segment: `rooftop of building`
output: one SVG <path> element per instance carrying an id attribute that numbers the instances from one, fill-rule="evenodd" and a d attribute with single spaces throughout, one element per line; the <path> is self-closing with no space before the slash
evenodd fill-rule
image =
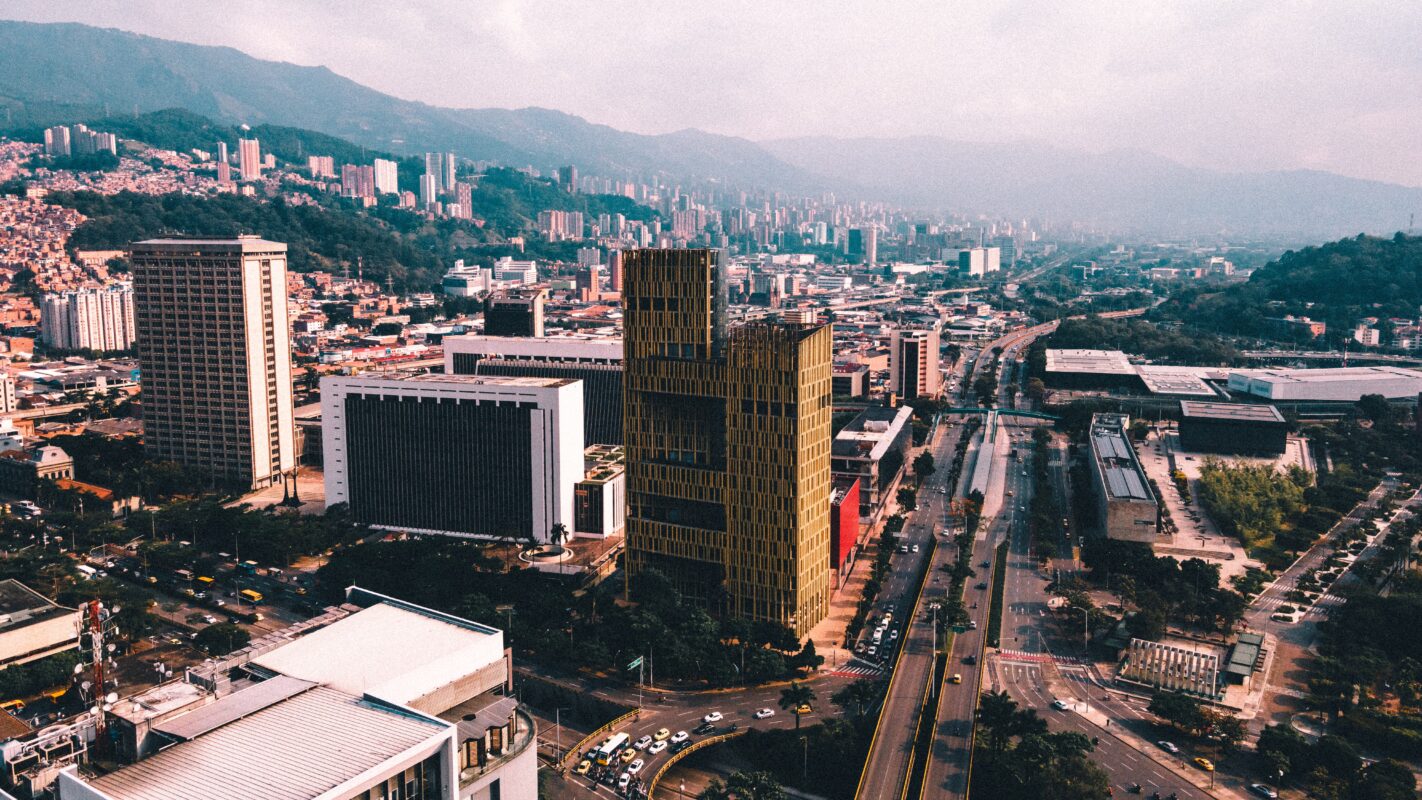
<path id="1" fill-rule="evenodd" d="M 0 632 L 16 627 L 59 616 L 77 614 L 76 610 L 61 606 L 15 579 L 0 580 Z"/>
<path id="2" fill-rule="evenodd" d="M 1245 422 L 1284 423 L 1285 419 L 1275 406 L 1264 404 L 1243 404 L 1216 402 L 1181 401 L 1180 405 L 1182 418 Z"/>
<path id="3" fill-rule="evenodd" d="M 1137 460 L 1127 434 L 1121 422 L 1123 415 L 1107 414 L 1093 415 L 1090 434 L 1094 456 L 1101 470 L 1109 496 L 1114 499 L 1154 502 L 1154 497 L 1149 487 L 1148 480 Z"/>
<path id="4" fill-rule="evenodd" d="M 582 482 L 589 483 L 604 483 L 625 472 L 625 455 L 623 446 L 604 444 L 594 444 L 586 448 L 584 454 L 585 476 Z"/>
<path id="5" fill-rule="evenodd" d="M 856 363 L 834 363 L 832 369 L 835 374 L 852 374 L 869 371 L 867 365 Z"/>
<path id="6" fill-rule="evenodd" d="M 357 380 L 374 378 L 395 383 L 448 383 L 475 386 L 500 386 L 514 388 L 559 388 L 575 383 L 577 379 L 565 378 L 549 378 L 526 376 L 496 376 L 461 374 L 428 373 L 417 375 L 379 376 L 360 376 Z"/>
<path id="7" fill-rule="evenodd" d="M 1269 368 L 1232 370 L 1231 374 L 1247 376 L 1252 380 L 1270 383 L 1317 383 L 1344 382 L 1390 378 L 1402 378 L 1414 380 L 1422 380 L 1422 370 L 1391 366 L 1357 366 L 1353 367 L 1323 368 Z"/>
<path id="8" fill-rule="evenodd" d="M 363 590 L 352 589 L 352 603 L 364 598 L 372 604 L 334 624 L 317 630 L 252 659 L 252 664 L 278 673 L 324 684 L 355 695 L 365 695 L 408 706 L 454 681 L 503 657 L 503 634 L 500 630 Z M 420 653 L 426 659 L 414 664 L 409 654 Z"/>
<path id="9" fill-rule="evenodd" d="M 132 243 L 131 248 L 134 252 L 141 250 L 160 252 L 170 251 L 177 252 L 195 249 L 213 250 L 220 252 L 269 252 L 276 251 L 285 252 L 288 246 L 284 243 L 270 241 L 254 235 L 240 235 L 235 237 L 211 237 L 195 236 L 191 237 L 171 236 L 143 240 Z"/>
<path id="10" fill-rule="evenodd" d="M 448 725 L 337 689 L 275 677 L 162 724 L 177 738 L 187 739 L 148 758 L 93 780 L 90 786 L 113 800 L 168 800 L 185 797 L 201 797 L 205 800 L 302 800 L 320 795 L 448 731 Z"/>
<path id="11" fill-rule="evenodd" d="M 881 458 L 912 417 L 913 409 L 907 405 L 894 408 L 881 406 L 869 406 L 837 433 L 832 443 L 832 455 L 839 457 L 866 457 L 872 460 Z"/>
<path id="12" fill-rule="evenodd" d="M 1155 394 L 1183 396 L 1215 397 L 1219 394 L 1205 381 L 1210 380 L 1224 380 L 1228 373 L 1223 369 L 1207 367 L 1152 365 L 1136 365 L 1134 368 L 1148 391 Z"/>
<path id="13" fill-rule="evenodd" d="M 1136 373 L 1124 352 L 1112 350 L 1070 349 L 1047 349 L 1046 354 L 1046 371 L 1053 372 L 1128 375 Z"/>

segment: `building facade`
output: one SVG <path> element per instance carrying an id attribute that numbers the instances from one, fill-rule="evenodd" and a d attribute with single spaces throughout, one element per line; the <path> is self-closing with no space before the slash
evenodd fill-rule
<path id="1" fill-rule="evenodd" d="M 132 348 L 135 340 L 133 290 L 131 284 L 117 284 L 101 288 L 88 288 L 47 295 L 43 298 L 41 318 L 41 336 L 46 345 L 52 348 L 72 350 L 118 351 Z"/>
<path id="2" fill-rule="evenodd" d="M 891 489 L 903 470 L 912 438 L 911 421 L 913 410 L 908 406 L 893 408 L 872 406 L 865 409 L 835 435 L 832 445 L 831 471 L 837 479 L 857 479 L 861 522 L 871 524 L 880 518 L 892 493 Z"/>
<path id="3" fill-rule="evenodd" d="M 665 573 L 685 596 L 731 616 L 783 623 L 802 636 L 827 614 L 829 594 L 830 428 L 831 339 L 829 327 L 757 322 L 729 330 L 726 321 L 726 283 L 718 250 L 640 250 L 624 253 L 626 378 L 624 425 L 628 486 L 627 569 L 630 579 L 651 568 Z"/>
<path id="4" fill-rule="evenodd" d="M 549 541 L 551 528 L 560 523 L 573 530 L 574 485 L 584 477 L 581 388 L 574 380 L 430 374 L 410 377 L 326 377 L 321 384 L 324 476 L 327 504 L 348 503 L 354 520 L 382 529 L 477 538 Z"/>
<path id="5" fill-rule="evenodd" d="M 1134 452 L 1128 436 L 1129 417 L 1121 414 L 1095 414 L 1092 419 L 1088 436 L 1092 452 L 1091 472 L 1098 508 L 1097 518 L 1107 538 L 1150 543 L 1155 541 L 1159 531 L 1159 506 L 1148 479 Z"/>
<path id="6" fill-rule="evenodd" d="M 535 289 L 492 295 L 485 302 L 484 333 L 490 336 L 539 337 L 544 336 L 544 307 L 547 291 L 540 289 Z"/>
<path id="7" fill-rule="evenodd" d="M 941 393 L 942 377 L 940 366 L 940 337 L 936 328 L 898 329 L 893 332 L 890 353 L 891 390 L 902 399 L 914 399 L 922 397 L 936 397 Z"/>
<path id="8" fill-rule="evenodd" d="M 216 478 L 256 488 L 271 485 L 290 476 L 296 459 L 292 398 L 290 323 L 287 308 L 286 245 L 248 235 L 231 239 L 153 239 L 132 244 L 135 325 L 142 376 L 146 452 L 152 457 L 206 470 Z"/>
<path id="9" fill-rule="evenodd" d="M 447 337 L 444 341 L 445 374 L 455 374 L 575 379 L 582 382 L 585 444 L 621 445 L 623 441 L 623 403 L 624 381 L 623 344 L 621 339 L 581 339 L 558 337 L 471 336 Z"/>
<path id="10" fill-rule="evenodd" d="M 1181 450 L 1195 452 L 1260 456 L 1278 456 L 1285 452 L 1289 425 L 1282 414 L 1273 405 L 1181 401 L 1179 432 Z"/>
<path id="11" fill-rule="evenodd" d="M 262 168 L 262 161 L 259 140 L 255 139 L 239 139 L 238 155 L 239 159 L 239 171 L 242 181 L 254 181 L 260 179 Z"/>

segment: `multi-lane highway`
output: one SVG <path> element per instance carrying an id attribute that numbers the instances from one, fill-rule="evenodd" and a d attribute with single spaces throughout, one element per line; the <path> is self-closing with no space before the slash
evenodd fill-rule
<path id="1" fill-rule="evenodd" d="M 918 571 L 894 569 L 887 590 L 898 598 L 896 617 L 903 624 L 902 649 L 897 657 L 873 742 L 863 773 L 858 796 L 862 798 L 897 798 L 902 796 L 911 764 L 912 744 L 918 721 L 920 708 L 928 688 L 932 672 L 935 637 L 926 604 L 944 595 L 948 584 L 947 573 L 940 568 L 954 563 L 954 546 L 940 546 L 934 550 L 921 599 L 911 595 Z M 961 425 L 953 423 L 934 448 L 935 461 L 941 466 L 920 491 L 919 509 L 911 515 L 905 529 L 910 547 L 928 548 L 930 538 L 943 529 L 952 488 L 946 486 L 947 465 L 952 461 Z"/>

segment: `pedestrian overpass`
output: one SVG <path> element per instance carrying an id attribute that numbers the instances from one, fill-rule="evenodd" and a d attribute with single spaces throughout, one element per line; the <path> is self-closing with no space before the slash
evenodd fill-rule
<path id="1" fill-rule="evenodd" d="M 992 411 L 1002 416 L 1011 416 L 1035 419 L 1055 421 L 1060 420 L 1059 416 L 1036 411 L 979 407 L 959 407 L 944 409 L 942 413 L 947 414 L 987 414 Z"/>

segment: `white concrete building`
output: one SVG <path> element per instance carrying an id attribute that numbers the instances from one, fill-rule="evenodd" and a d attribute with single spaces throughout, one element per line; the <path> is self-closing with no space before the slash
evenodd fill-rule
<path id="1" fill-rule="evenodd" d="M 280 632 L 224 659 L 188 671 L 187 681 L 169 683 L 113 704 L 109 717 L 127 765 L 99 776 L 68 765 L 57 777 L 58 800 L 254 800 L 475 800 L 537 797 L 536 725 L 512 694 L 510 659 L 500 630 L 353 587 L 344 606 L 327 614 L 322 624 Z"/>
<path id="2" fill-rule="evenodd" d="M 574 485 L 584 477 L 583 391 L 579 380 L 552 378 L 430 374 L 410 377 L 326 377 L 321 385 L 324 475 L 327 504 L 349 503 L 354 519 L 377 528 L 418 533 L 494 539 L 533 539 L 548 541 L 552 526 L 559 523 L 573 529 Z"/>
<path id="3" fill-rule="evenodd" d="M 495 261 L 493 268 L 494 280 L 526 285 L 537 283 L 537 262 L 532 260 L 524 261 L 518 261 L 506 256 Z"/>
<path id="4" fill-rule="evenodd" d="M 1363 395 L 1378 394 L 1390 399 L 1415 397 L 1422 392 L 1422 370 L 1388 366 L 1371 366 L 1316 369 L 1251 369 L 1230 371 L 1228 379 L 1228 391 L 1253 395 L 1275 401 L 1314 401 L 1357 402 Z"/>
<path id="5" fill-rule="evenodd" d="M 133 347 L 135 339 L 133 287 L 130 283 L 121 283 L 101 288 L 87 288 L 45 295 L 41 306 L 41 339 L 49 347 L 69 350 L 86 349 L 100 351 L 128 350 Z"/>

